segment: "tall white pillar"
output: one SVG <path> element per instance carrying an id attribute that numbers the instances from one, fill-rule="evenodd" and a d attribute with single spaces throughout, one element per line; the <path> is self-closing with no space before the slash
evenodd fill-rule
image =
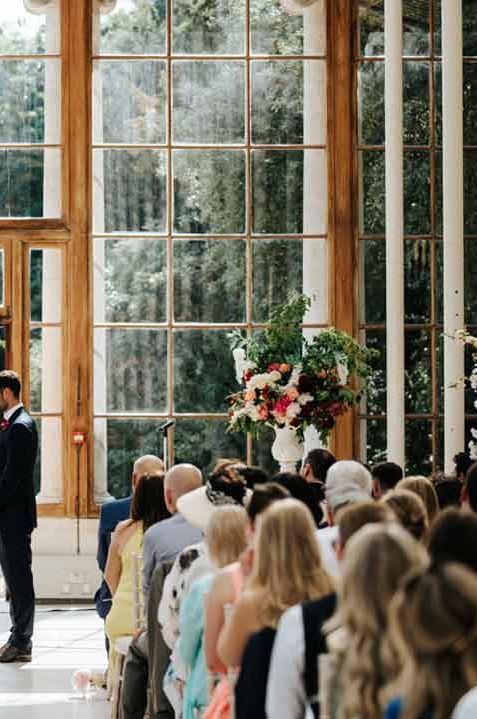
<path id="1" fill-rule="evenodd" d="M 101 504 L 110 499 L 107 487 L 107 419 L 98 417 L 94 422 L 94 486 L 95 502 Z M 107 412 L 107 331 L 103 329 L 94 329 L 94 412 L 99 414 Z M 94 295 L 94 314 L 95 322 L 104 322 L 106 318 L 105 273 L 105 241 L 96 241 L 94 249 L 94 266 L 93 273 Z M 95 232 L 104 233 L 105 229 L 104 194 L 104 161 L 103 152 L 94 151 L 93 156 L 93 226 Z M 103 88 L 101 63 L 96 63 L 93 72 L 93 136 L 95 144 L 103 141 Z M 96 55 L 100 51 L 100 14 L 96 11 L 93 16 L 93 47 Z"/>
<path id="2" fill-rule="evenodd" d="M 463 164 L 463 73 L 462 0 L 442 0 L 442 98 L 443 120 L 443 197 L 444 231 L 443 251 L 444 265 L 444 434 L 445 472 L 453 472 L 453 455 L 464 450 L 465 438 L 464 425 L 465 411 L 463 387 L 452 387 L 454 383 L 464 376 L 464 348 L 462 344 L 450 338 L 458 329 L 464 328 L 464 210 L 463 189 L 464 185 Z"/>
<path id="3" fill-rule="evenodd" d="M 304 150 L 303 208 L 303 229 L 305 234 L 311 234 L 317 231 L 321 234 L 326 233 L 328 208 L 327 185 L 327 163 L 326 152 L 310 150 Z M 327 136 L 327 83 L 325 62 L 304 60 L 303 113 L 304 144 L 326 144 Z M 305 323 L 326 324 L 329 318 L 328 299 L 328 277 L 327 246 L 325 238 L 320 240 L 303 240 L 303 292 L 312 299 L 312 304 L 305 318 Z M 326 3 L 321 0 L 303 10 L 304 54 L 316 54 L 317 48 L 326 48 Z M 323 446 L 315 428 L 308 428 L 305 433 L 304 451 L 305 455 L 312 449 Z M 304 329 L 304 336 L 310 340 L 316 334 L 316 330 Z"/>
<path id="4" fill-rule="evenodd" d="M 405 417 L 404 352 L 404 243 L 403 160 L 403 39 L 402 0 L 385 0 L 385 103 L 386 245 L 386 316 L 387 338 L 386 348 L 387 368 L 387 456 L 389 461 L 393 461 L 404 467 L 405 463 Z"/>

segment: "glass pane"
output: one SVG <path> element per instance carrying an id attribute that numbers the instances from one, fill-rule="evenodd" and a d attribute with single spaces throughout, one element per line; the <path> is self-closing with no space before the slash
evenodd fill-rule
<path id="1" fill-rule="evenodd" d="M 366 240 L 359 243 L 361 258 L 361 271 L 362 295 L 360 299 L 360 322 L 370 324 L 385 323 L 386 317 L 386 246 L 383 240 Z"/>
<path id="2" fill-rule="evenodd" d="M 166 232 L 166 152 L 157 150 L 95 150 L 93 154 L 94 172 L 93 194 L 94 228 L 96 232 Z"/>
<path id="3" fill-rule="evenodd" d="M 37 460 L 34 466 L 33 474 L 33 478 L 34 488 L 35 495 L 39 494 L 41 487 L 41 473 L 42 451 L 42 417 L 34 417 L 38 433 L 38 451 Z M 57 455 L 57 458 L 62 459 L 62 453 Z"/>
<path id="4" fill-rule="evenodd" d="M 430 331 L 407 331 L 405 335 L 405 413 L 421 414 L 430 413 L 432 409 L 432 399 L 431 350 Z"/>
<path id="5" fill-rule="evenodd" d="M 39 494 L 38 503 L 61 503 L 63 494 L 63 425 L 61 417 L 35 417 L 39 436 L 39 448 L 38 457 L 34 471 L 34 481 L 35 491 Z M 48 478 L 47 488 L 41 491 L 41 478 Z"/>
<path id="6" fill-rule="evenodd" d="M 429 323 L 431 319 L 431 266 L 432 262 L 430 241 L 424 240 L 405 241 L 405 323 Z"/>
<path id="7" fill-rule="evenodd" d="M 466 234 L 477 234 L 477 196 L 475 190 L 477 186 L 477 151 L 464 151 L 464 230 Z"/>
<path id="8" fill-rule="evenodd" d="M 116 411 L 121 412 L 162 412 L 166 411 L 167 385 L 167 332 L 162 330 L 122 329 L 96 329 L 94 333 L 94 392 L 96 412 Z"/>
<path id="9" fill-rule="evenodd" d="M 95 454 L 95 468 L 96 486 L 101 472 L 107 472 L 107 490 L 114 498 L 122 498 L 131 494 L 131 482 L 134 462 L 141 456 L 148 454 L 152 454 L 162 458 L 163 454 L 162 434 L 157 431 L 165 420 L 137 420 L 95 419 L 94 424 Z"/>
<path id="10" fill-rule="evenodd" d="M 428 55 L 430 50 L 429 25 L 429 0 L 419 0 L 419 2 L 411 2 L 403 3 L 403 35 L 404 55 Z M 368 3 L 360 3 L 360 16 L 359 29 L 361 54 L 369 56 L 384 54 L 384 0 L 374 0 Z"/>
<path id="11" fill-rule="evenodd" d="M 235 370 L 227 332 L 222 330 L 186 330 L 174 332 L 174 384 L 175 412 L 197 412 L 226 413 L 228 409 L 226 398 L 232 391 L 236 390 Z"/>
<path id="12" fill-rule="evenodd" d="M 54 0 L 44 5 L 48 5 L 42 13 L 41 7 L 35 7 L 35 12 L 30 12 L 26 7 L 27 3 L 22 0 L 8 0 L 2 3 L 1 15 L 2 21 L 2 31 L 0 35 L 0 54 L 42 54 L 46 52 L 50 54 L 58 53 L 60 49 L 60 19 L 59 0 Z"/>
<path id="13" fill-rule="evenodd" d="M 45 60 L 32 61 L 23 60 L 13 61 L 0 61 L 0 96 L 2 101 L 0 111 L 0 143 L 24 143 L 29 144 L 42 143 L 55 144 L 60 142 L 60 117 L 61 101 L 60 61 L 51 59 Z M 45 102 L 49 103 L 46 113 Z"/>
<path id="14" fill-rule="evenodd" d="M 209 420 L 201 419 L 195 420 L 177 419 L 174 438 L 174 446 L 175 462 L 191 462 L 201 469 L 205 479 L 212 469 L 216 461 L 220 458 L 235 458 L 246 462 L 246 435 L 226 432 L 228 422 L 221 420 Z"/>
<path id="15" fill-rule="evenodd" d="M 5 251 L 2 249 L 0 249 L 0 306 L 5 306 Z"/>
<path id="16" fill-rule="evenodd" d="M 241 62 L 220 62 L 208 61 L 182 62 L 176 61 L 173 65 L 173 86 L 174 90 L 173 119 L 173 134 L 174 142 L 183 143 L 243 143 L 245 138 L 245 64 Z"/>
<path id="17" fill-rule="evenodd" d="M 251 32 L 251 42 L 252 54 L 279 55 L 324 54 L 326 50 L 326 24 L 323 0 L 319 1 L 313 8 L 306 9 L 303 14 L 288 14 L 280 0 L 250 0 Z M 304 34 L 304 17 L 310 18 L 309 28 L 313 23 L 314 31 Z"/>
<path id="18" fill-rule="evenodd" d="M 30 254 L 30 317 L 32 322 L 55 323 L 60 323 L 62 318 L 63 274 L 63 252 L 59 249 L 31 249 Z"/>
<path id="19" fill-rule="evenodd" d="M 362 195 L 361 226 L 360 230 L 364 235 L 385 234 L 385 163 L 384 152 L 365 151 L 359 153 L 358 158 L 361 174 Z"/>
<path id="20" fill-rule="evenodd" d="M 386 461 L 387 457 L 387 424 L 385 419 L 381 420 L 371 420 L 360 420 L 360 445 L 362 449 L 361 460 L 372 466 L 380 462 Z"/>
<path id="21" fill-rule="evenodd" d="M 292 61 L 278 60 L 265 62 L 253 62 L 251 66 L 252 96 L 252 141 L 257 144 L 326 144 L 326 67 L 324 61 Z"/>
<path id="22" fill-rule="evenodd" d="M 463 117 L 464 121 L 464 145 L 477 145 L 477 120 L 475 110 L 477 103 L 477 65 L 473 63 L 463 63 L 463 70 L 464 75 L 463 80 L 463 89 L 464 111 Z M 474 32 L 477 41 L 477 14 L 476 16 Z M 477 8 L 477 4 L 474 11 L 475 14 Z M 477 46 L 475 50 L 477 53 Z"/>
<path id="23" fill-rule="evenodd" d="M 60 179 L 61 175 L 61 151 L 56 149 L 36 150 L 5 150 L 0 150 L 0 217 L 4 218 L 53 217 L 59 217 L 61 213 Z"/>
<path id="24" fill-rule="evenodd" d="M 443 245 L 442 241 L 437 241 L 435 245 L 436 263 L 436 276 L 435 281 L 436 303 L 436 320 L 439 324 L 443 324 Z"/>
<path id="25" fill-rule="evenodd" d="M 464 56 L 477 56 L 477 49 L 476 45 L 477 41 L 477 7 L 476 0 L 462 0 L 463 26 L 463 32 Z M 440 0 L 435 0 L 438 1 L 440 6 Z"/>
<path id="26" fill-rule="evenodd" d="M 173 36 L 173 52 L 183 54 L 243 54 L 245 47 L 245 0 L 217 0 L 209 4 L 200 2 L 196 3 L 189 0 L 172 0 L 173 12 L 172 26 Z"/>
<path id="27" fill-rule="evenodd" d="M 358 74 L 358 115 L 359 143 L 367 145 L 384 145 L 385 126 L 384 113 L 384 85 L 385 67 L 384 62 L 364 62 L 359 65 Z"/>
<path id="28" fill-rule="evenodd" d="M 379 354 L 372 362 L 372 371 L 368 387 L 367 395 L 364 404 L 364 411 L 368 414 L 385 414 L 386 410 L 386 386 L 387 382 L 386 373 L 386 334 L 384 330 L 367 330 L 366 332 L 362 332 L 360 341 L 365 343 L 368 348 L 377 350 Z"/>
<path id="29" fill-rule="evenodd" d="M 428 477 L 432 472 L 432 422 L 423 420 L 406 420 L 405 428 L 406 464 L 405 471 L 406 475 L 418 475 L 423 474 Z"/>
<path id="30" fill-rule="evenodd" d="M 111 10 L 106 9 L 100 16 L 100 27 L 97 37 L 97 54 L 124 54 L 128 55 L 157 54 L 164 54 L 166 49 L 166 9 L 167 3 L 154 0 L 117 0 L 111 4 Z"/>
<path id="31" fill-rule="evenodd" d="M 253 152 L 252 160 L 253 184 L 252 196 L 253 206 L 253 229 L 254 233 L 281 234 L 324 234 L 326 230 L 327 202 L 327 185 L 326 152 L 319 150 L 304 150 L 274 151 L 263 150 Z"/>
<path id="32" fill-rule="evenodd" d="M 434 108 L 435 116 L 435 143 L 438 145 L 442 145 L 442 67 L 441 62 L 435 62 L 434 66 L 435 86 Z M 465 129 L 466 117 L 464 114 L 464 127 Z"/>
<path id="33" fill-rule="evenodd" d="M 252 439 L 252 464 L 259 467 L 271 476 L 279 472 L 279 464 L 272 458 L 271 448 L 275 438 L 275 434 L 272 428 L 265 428 L 263 435 L 258 439 Z"/>
<path id="34" fill-rule="evenodd" d="M 193 151 L 185 150 L 174 152 L 173 162 L 174 176 L 174 228 L 177 232 L 198 234 L 217 233 L 231 234 L 244 232 L 245 226 L 245 154 L 241 151 Z"/>
<path id="35" fill-rule="evenodd" d="M 184 240 L 175 240 L 174 245 L 174 313 L 176 322 L 245 322 L 245 283 L 246 273 L 245 242 L 238 240 L 194 240 L 189 242 Z"/>
<path id="36" fill-rule="evenodd" d="M 32 412 L 57 413 L 62 412 L 62 384 L 63 380 L 62 367 L 62 332 L 60 328 L 55 327 L 34 328 L 30 332 L 30 406 Z"/>
<path id="37" fill-rule="evenodd" d="M 465 324 L 477 324 L 477 242 L 473 240 L 467 240 L 465 243 Z"/>
<path id="38" fill-rule="evenodd" d="M 409 235 L 416 234 L 431 234 L 431 216 L 430 183 L 431 179 L 430 170 L 430 155 L 426 152 L 406 152 L 404 156 L 404 232 Z"/>
<path id="39" fill-rule="evenodd" d="M 427 145 L 430 141 L 430 112 L 429 63 L 403 62 L 404 124 L 404 143 L 411 145 Z"/>
<path id="40" fill-rule="evenodd" d="M 326 275 L 327 257 L 326 240 L 261 240 L 253 240 L 252 246 L 253 268 L 253 322 L 267 322 L 274 308 L 283 301 L 284 285 L 288 291 L 295 290 L 312 298 L 312 307 L 305 320 L 306 322 L 327 323 L 327 279 Z"/>
<path id="41" fill-rule="evenodd" d="M 95 322 L 166 322 L 167 253 L 166 240 L 101 240 L 97 239 L 94 243 L 94 270 Z"/>
<path id="42" fill-rule="evenodd" d="M 97 61 L 94 65 L 93 85 L 94 141 L 98 143 L 127 143 L 131 144 L 166 143 L 166 102 L 167 88 L 166 63 L 159 61 Z"/>
<path id="43" fill-rule="evenodd" d="M 0 371 L 6 368 L 5 366 L 7 337 L 7 332 L 5 326 L 0 326 Z"/>

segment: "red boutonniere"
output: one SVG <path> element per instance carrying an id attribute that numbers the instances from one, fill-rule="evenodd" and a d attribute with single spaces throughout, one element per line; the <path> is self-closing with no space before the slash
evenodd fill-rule
<path id="1" fill-rule="evenodd" d="M 7 419 L 3 418 L 0 423 L 0 431 L 5 431 L 9 426 L 9 422 Z"/>

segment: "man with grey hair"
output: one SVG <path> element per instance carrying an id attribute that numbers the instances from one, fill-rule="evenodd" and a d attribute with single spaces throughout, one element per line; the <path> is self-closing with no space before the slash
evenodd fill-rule
<path id="1" fill-rule="evenodd" d="M 339 511 L 353 504 L 369 500 L 372 495 L 373 484 L 371 475 L 365 467 L 358 462 L 350 460 L 348 461 L 338 461 L 330 467 L 327 473 L 325 487 L 326 509 L 326 517 L 328 526 L 317 531 L 317 535 L 324 564 L 327 570 L 332 576 L 337 577 L 339 573 L 339 567 L 334 546 L 338 538 L 338 529 L 336 525 L 336 518 Z"/>

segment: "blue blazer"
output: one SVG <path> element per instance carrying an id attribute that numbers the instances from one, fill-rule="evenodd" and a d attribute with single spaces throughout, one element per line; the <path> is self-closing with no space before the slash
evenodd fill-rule
<path id="1" fill-rule="evenodd" d="M 130 514 L 132 497 L 122 499 L 110 501 L 102 505 L 101 509 L 98 533 L 98 538 L 97 561 L 100 571 L 104 573 L 106 565 L 112 533 L 120 522 L 129 518 Z M 108 586 L 104 580 L 95 595 L 95 601 L 97 612 L 101 618 L 105 618 L 110 611 L 112 598 Z"/>

